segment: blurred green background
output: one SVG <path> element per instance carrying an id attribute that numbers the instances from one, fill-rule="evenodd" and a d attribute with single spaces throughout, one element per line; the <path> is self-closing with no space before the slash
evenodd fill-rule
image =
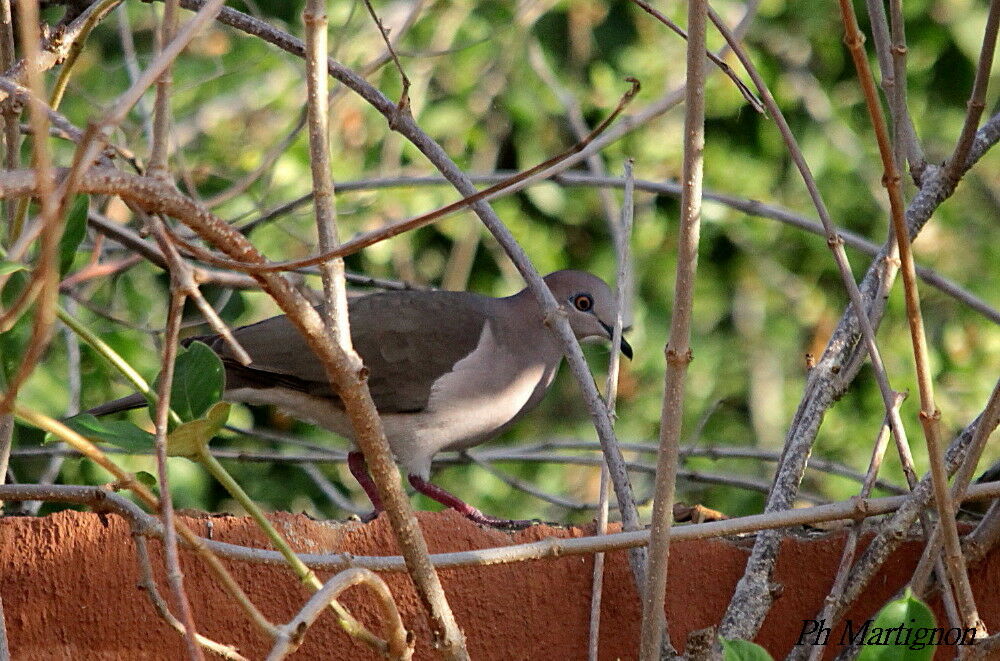
<path id="1" fill-rule="evenodd" d="M 418 123 L 469 173 L 528 168 L 576 142 L 559 91 L 566 91 L 591 127 L 610 112 L 634 75 L 644 86 L 626 114 L 634 114 L 684 82 L 684 42 L 629 2 L 578 0 L 571 2 L 425 2 L 417 14 L 412 2 L 377 2 L 374 7 L 397 35 L 400 60 L 411 81 L 411 105 Z M 806 379 L 805 353 L 820 354 L 847 301 L 824 238 L 707 201 L 704 210 L 684 426 L 685 446 L 779 449 Z M 208 202 L 260 167 L 264 170 L 245 190 L 213 206 L 216 213 L 239 226 L 310 191 L 308 140 L 298 126 L 306 99 L 303 61 L 217 23 L 196 39 L 174 67 L 172 172 L 183 191 Z M 886 236 L 888 205 L 877 151 L 834 4 L 763 0 L 744 41 L 800 142 L 835 222 L 879 244 Z M 635 283 L 630 339 L 637 353 L 621 374 L 617 430 L 622 441 L 656 442 L 672 293 L 678 208 L 676 199 L 637 191 L 632 249 Z M 930 163 L 944 162 L 960 132 L 989 3 L 973 0 L 909 0 L 906 4 L 910 111 Z M 705 189 L 766 202 L 815 219 L 808 195 L 770 119 L 750 109 L 733 84 L 712 67 L 707 86 Z M 350 256 L 349 271 L 414 283 L 507 296 L 524 286 L 512 266 L 472 213 L 465 212 Z M 581 268 L 613 281 L 616 261 L 598 190 L 542 183 L 492 203 L 540 271 Z M 914 244 L 918 260 L 999 308 L 1000 152 L 992 151 L 972 170 Z M 948 437 L 980 412 L 1000 367 L 1000 328 L 974 311 L 921 282 L 922 301 L 939 406 Z M 155 375 L 168 295 L 165 273 L 142 260 L 124 271 L 75 285 L 62 301 L 151 380 Z M 99 24 L 83 51 L 60 110 L 82 127 L 129 87 L 121 31 L 132 33 L 140 67 L 151 61 L 157 4 L 130 2 Z M 428 162 L 359 97 L 335 87 L 330 107 L 335 182 L 435 174 Z M 62 331 L 20 397 L 54 417 L 73 412 L 71 372 L 79 372 L 80 409 L 131 392 L 122 379 L 85 345 L 76 360 Z M 868 367 L 826 417 L 813 454 L 864 471 L 884 409 Z M 680 175 L 682 105 L 626 134 L 600 154 L 608 173 L 620 177 L 624 158 L 634 158 L 637 179 L 669 182 Z M 405 184 L 394 188 L 340 193 L 337 198 L 341 238 L 457 200 L 450 186 Z M 448 466 L 434 480 L 492 515 L 586 522 L 593 512 L 566 510 L 514 489 L 478 466 Z M 226 461 L 238 481 L 265 507 L 344 517 L 301 468 L 289 463 Z M 504 437 L 481 449 L 596 437 L 571 375 L 564 369 L 542 405 Z M 913 392 L 902 409 L 920 473 L 926 470 L 908 331 L 899 281 L 878 335 L 893 387 Z M 362 3 L 330 2 L 331 56 L 361 72 L 385 49 Z M 564 463 L 505 462 L 497 466 L 549 492 L 587 501 L 598 498 L 598 468 Z M 272 260 L 312 255 L 316 241 L 310 204 L 255 227 L 249 237 Z M 205 472 L 185 459 L 172 459 L 172 489 L 178 507 L 239 511 Z M 677 497 L 735 515 L 759 511 L 764 495 L 738 486 L 681 479 Z M 239 427 L 277 430 L 316 444 L 344 448 L 345 441 L 268 409 L 237 406 L 230 422 Z M 264 294 L 205 287 L 205 295 L 233 325 L 255 322 L 277 311 Z M 684 469 L 769 483 L 774 464 L 746 459 L 713 460 L 687 459 Z M 301 37 L 301 2 L 232 5 Z M 144 157 L 148 150 L 144 126 L 152 97 L 148 95 L 112 138 Z M 822 499 L 846 499 L 858 489 L 849 479 L 810 472 L 802 488 Z M 69 458 L 57 469 L 60 483 L 103 483 L 109 476 L 88 461 Z M 226 433 L 213 448 L 294 453 L 302 448 Z M 124 250 L 89 233 L 70 272 L 86 267 L 98 249 L 103 262 L 122 258 Z M 335 488 L 362 505 L 365 497 L 342 465 L 324 464 L 320 468 Z M 11 467 L 19 482 L 37 482 L 50 460 L 15 454 Z M 391 63 L 369 74 L 370 81 L 395 101 L 402 86 Z M 93 199 L 92 205 L 118 221 L 139 225 L 119 201 Z M 602 389 L 608 348 L 589 345 L 586 352 Z M 18 425 L 14 451 L 40 447 L 40 434 Z M 743 14 L 744 3 L 719 1 L 712 5 L 732 26 Z M 156 472 L 152 458 L 118 457 L 128 469 Z M 848 248 L 854 272 L 860 278 L 870 258 Z M 662 10 L 683 25 L 683 3 L 660 3 Z M 883 475 L 901 485 L 898 462 L 890 453 Z M 997 66 L 984 118 L 997 112 Z M 650 492 L 649 475 L 633 475 L 638 495 Z M 192 306 L 186 334 L 205 333 Z M 72 145 L 57 142 L 57 158 L 68 165 Z M 45 19 L 58 22 L 63 10 L 53 6 Z M 1000 455 L 988 447 L 984 467 Z M 626 454 L 649 464 L 653 456 Z M 438 509 L 421 497 L 418 508 Z M 8 337 L 8 358 L 18 344 Z M 723 42 L 711 31 L 713 50 Z M 144 411 L 133 420 L 148 426 Z"/>

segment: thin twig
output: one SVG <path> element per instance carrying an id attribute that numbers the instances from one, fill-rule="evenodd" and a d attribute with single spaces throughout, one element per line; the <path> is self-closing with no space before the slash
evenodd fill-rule
<path id="1" fill-rule="evenodd" d="M 908 532 L 927 507 L 933 496 L 931 476 L 925 475 L 891 518 L 881 526 L 877 535 L 871 540 L 860 558 L 853 566 L 842 596 L 833 606 L 834 617 L 839 618 L 845 613 L 850 604 L 854 602 L 886 561 L 894 550 L 907 536 Z M 953 441 L 945 454 L 946 468 L 949 474 L 957 469 L 961 460 L 967 453 L 983 416 L 979 416 L 961 431 Z"/>
<path id="2" fill-rule="evenodd" d="M 338 573 L 325 583 L 287 624 L 280 627 L 275 643 L 267 657 L 267 661 L 279 661 L 301 645 L 307 630 L 331 602 L 336 599 L 344 590 L 356 585 L 363 584 L 371 591 L 380 610 L 390 645 L 389 658 L 404 661 L 410 659 L 413 653 L 413 643 L 401 619 L 392 594 L 384 581 L 378 576 L 369 570 L 361 568 L 351 568 Z"/>
<path id="3" fill-rule="evenodd" d="M 840 0 L 841 13 L 846 32 L 845 39 L 857 70 L 885 170 L 884 181 L 888 189 L 892 220 L 900 256 L 907 316 L 911 335 L 921 408 L 920 418 L 926 440 L 935 495 L 934 499 L 944 539 L 945 565 L 962 619 L 962 627 L 986 631 L 977 611 L 960 546 L 952 501 L 943 460 L 940 435 L 940 412 L 936 407 L 929 363 L 929 357 L 910 242 L 907 231 L 900 176 L 896 167 L 887 130 L 863 46 L 863 41 L 850 0 Z M 964 164 L 969 151 L 965 149 L 952 160 Z M 994 20 L 1000 20 L 1000 0 L 993 0 L 993 6 L 997 10 Z M 954 177 L 957 173 L 946 166 L 947 174 Z M 988 63 L 992 61 L 992 46 L 990 48 Z M 997 37 L 994 23 L 993 40 Z M 971 136 L 965 141 L 971 146 Z"/>
<path id="4" fill-rule="evenodd" d="M 964 492 L 972 478 L 990 436 L 1000 423 L 1000 381 L 999 379 L 983 412 L 969 449 L 952 481 L 952 497 L 955 503 L 960 503 Z M 912 588 L 919 597 L 927 591 L 931 564 L 940 556 L 942 540 L 942 525 L 939 521 L 924 550 L 923 554 L 910 582 Z"/>
<path id="5" fill-rule="evenodd" d="M 906 103 L 905 39 L 901 15 L 897 15 L 894 7 L 893 22 L 891 30 L 887 21 L 884 0 L 866 0 L 866 5 L 881 76 L 881 85 L 887 100 L 892 122 L 894 152 L 897 163 L 901 166 L 909 159 L 913 172 L 922 171 L 924 166 L 922 149 L 916 137 L 915 130 Z"/>
<path id="6" fill-rule="evenodd" d="M 172 62 L 168 62 L 157 79 L 152 122 L 152 139 L 147 169 L 150 176 L 167 177 L 167 165 L 169 149 L 170 115 L 170 93 L 172 82 Z M 157 56 L 174 39 L 178 26 L 178 0 L 165 0 L 163 15 L 160 22 L 160 28 L 157 34 Z"/>
<path id="7" fill-rule="evenodd" d="M 605 402 L 613 419 L 615 415 L 621 355 L 617 349 L 621 343 L 624 321 L 624 311 L 627 305 L 626 296 L 628 291 L 630 258 L 629 243 L 634 217 L 634 192 L 633 159 L 625 159 L 623 167 L 626 183 L 622 204 L 620 222 L 611 217 L 608 223 L 619 226 L 611 234 L 616 237 L 615 250 L 617 267 L 614 305 L 615 313 L 611 336 L 612 348 L 610 355 L 605 391 Z M 597 552 L 594 558 L 588 649 L 588 660 L 597 661 L 599 649 L 599 638 L 605 555 Z M 600 499 L 596 529 L 596 535 L 603 535 L 607 533 L 610 476 L 606 461 L 602 461 L 600 473 Z"/>
<path id="8" fill-rule="evenodd" d="M 171 391 L 185 296 L 176 278 L 172 276 L 170 300 L 165 331 L 160 373 L 157 385 L 158 397 L 154 413 L 156 463 L 160 493 L 160 513 L 164 528 L 164 554 L 168 579 L 174 601 L 184 626 L 188 654 L 191 659 L 200 660 L 203 656 L 196 640 L 196 628 L 189 599 L 185 590 L 183 573 L 180 566 L 174 517 L 174 511 L 169 479 L 167 441 Z"/>
<path id="9" fill-rule="evenodd" d="M 365 381 L 364 368 L 360 357 L 353 349 L 350 332 L 343 258 L 336 257 L 320 263 L 325 302 L 322 315 L 330 346 L 339 351 L 337 368 L 345 377 L 349 372 L 353 377 L 330 381 L 347 405 L 347 399 L 341 389 L 348 382 L 359 398 L 354 398 L 358 414 L 367 418 L 368 432 L 355 434 L 390 519 L 397 542 L 408 559 L 411 576 L 432 624 L 436 644 L 447 659 L 469 659 L 464 635 L 453 615 L 436 572 L 427 558 L 429 552 L 410 503 L 400 485 L 398 471 Z M 327 18 L 324 0 L 308 0 L 303 16 L 306 29 L 305 53 L 308 97 L 308 125 L 313 192 L 320 252 L 328 253 L 339 247 L 333 182 L 330 174 L 327 57 Z M 356 420 L 352 420 L 357 431 L 362 431 Z"/>
<path id="10" fill-rule="evenodd" d="M 3 163 L 6 170 L 18 169 L 20 162 L 20 142 L 19 117 L 22 111 L 15 104 L 9 103 L 0 107 L 0 114 L 3 118 L 4 154 Z M 0 69 L 5 71 L 11 67 L 16 60 L 11 5 L 11 0 L 0 0 Z M 4 205 L 6 225 L 0 235 L 0 239 L 5 239 L 2 245 L 10 245 L 10 241 L 16 237 L 9 234 L 14 228 L 16 203 L 7 200 Z M 4 475 L 0 474 L 0 483 L 4 479 Z"/>
<path id="11" fill-rule="evenodd" d="M 37 173 L 39 189 L 38 196 L 40 212 L 35 224 L 41 234 L 37 258 L 26 289 L 34 282 L 40 283 L 29 339 L 16 372 L 7 382 L 0 403 L 0 416 L 11 411 L 20 388 L 32 373 L 49 344 L 55 317 L 54 310 L 58 296 L 58 249 L 64 226 L 62 215 L 55 193 L 54 169 L 47 139 L 49 122 L 48 115 L 33 102 L 29 107 L 29 124 L 34 133 L 32 144 L 32 168 Z M 39 9 L 37 0 L 18 2 L 19 33 L 22 52 L 29 63 L 25 68 L 27 87 L 32 97 L 44 98 L 44 83 L 38 63 L 40 31 L 39 24 Z M 18 254 L 11 249 L 12 256 Z"/>
<path id="12" fill-rule="evenodd" d="M 966 163 L 985 105 L 986 93 L 990 77 L 1000 22 L 1000 0 L 991 0 L 986 24 L 983 35 L 983 42 L 978 62 L 974 81 L 967 107 L 967 115 L 953 154 L 945 166 L 945 175 L 956 182 L 966 170 Z"/>
<path id="13" fill-rule="evenodd" d="M 744 98 L 757 113 L 764 113 L 765 109 L 759 98 L 753 92 L 732 70 L 719 56 L 706 49 L 705 56 L 725 75 L 733 82 Z M 662 23 L 683 39 L 688 39 L 688 33 L 644 0 L 632 0 L 632 2 Z"/>
<path id="14" fill-rule="evenodd" d="M 632 86 L 622 97 L 613 112 L 584 138 L 562 153 L 483 190 L 470 189 L 462 199 L 416 217 L 395 222 L 355 237 L 335 247 L 305 258 L 275 262 L 253 263 L 220 257 L 187 241 L 174 233 L 173 239 L 186 250 L 201 260 L 219 266 L 251 273 L 262 273 L 294 270 L 323 263 L 333 259 L 347 256 L 388 239 L 443 219 L 466 208 L 476 209 L 480 205 L 501 195 L 513 193 L 537 179 L 540 173 L 544 173 L 560 162 L 581 151 L 606 129 L 631 101 L 639 91 L 639 82 L 634 79 L 628 79 Z"/>
<path id="15" fill-rule="evenodd" d="M 679 526 L 673 530 L 673 541 L 708 539 L 756 533 L 760 531 L 879 516 L 905 510 L 906 517 L 913 508 L 911 496 L 892 496 L 882 498 L 849 500 L 806 508 Z M 649 530 L 640 530 L 596 536 L 565 538 L 548 538 L 540 541 L 461 552 L 431 554 L 431 560 L 437 569 L 487 566 L 627 549 L 648 544 Z M 49 486 L 16 484 L 0 486 L 0 497 L 9 501 L 40 500 L 82 504 L 121 515 L 143 535 L 162 540 L 160 523 L 126 498 L 99 488 L 63 485 Z M 407 566 L 403 556 L 361 556 L 349 554 L 300 554 L 298 559 L 315 571 L 340 571 L 349 567 L 360 567 L 380 572 L 407 572 Z M 274 566 L 288 566 L 283 554 L 269 549 L 251 548 L 198 537 L 192 540 L 226 560 Z M 1000 497 L 1000 481 L 971 485 L 965 496 L 965 502 L 986 501 Z M 897 543 L 907 539 L 905 531 L 896 530 Z M 848 599 L 852 599 L 854 586 L 849 585 Z"/>
<path id="16" fill-rule="evenodd" d="M 856 553 L 863 522 L 859 520 L 850 525 L 847 538 L 844 543 L 840 563 L 831 588 L 824 602 L 824 606 L 818 618 L 820 621 L 832 623 L 834 606 L 842 596 L 851 567 Z M 875 482 L 883 460 L 890 436 L 889 418 L 888 414 L 883 421 L 876 439 L 865 480 L 858 495 L 859 498 L 868 498 Z M 808 657 L 809 661 L 818 661 L 825 650 L 822 645 L 812 645 Z M 904 397 L 900 393 L 896 401 L 897 407 L 902 404 Z M 800 657 L 805 654 L 796 650 L 792 654 Z"/>
<path id="17" fill-rule="evenodd" d="M 705 139 L 705 69 L 703 62 L 706 40 L 708 0 L 689 0 L 687 15 L 686 90 L 683 138 L 682 192 L 678 236 L 674 293 L 668 341 L 665 350 L 664 387 L 660 420 L 660 434 L 645 590 L 642 594 L 643 610 L 640 639 L 640 659 L 647 661 L 674 654 L 664 610 L 679 448 L 681 441 L 684 394 L 688 367 L 692 360 L 691 333 L 700 231 Z"/>
<path id="18" fill-rule="evenodd" d="M 137 560 L 140 571 L 140 587 L 144 589 L 151 602 L 159 614 L 170 626 L 183 635 L 186 635 L 185 627 L 170 611 L 168 606 L 158 591 L 153 575 L 146 540 L 133 523 L 132 528 L 132 536 L 136 549 Z M 223 645 L 196 633 L 196 642 L 203 647 L 225 658 L 234 661 L 246 661 L 246 658 L 239 654 L 233 646 Z"/>

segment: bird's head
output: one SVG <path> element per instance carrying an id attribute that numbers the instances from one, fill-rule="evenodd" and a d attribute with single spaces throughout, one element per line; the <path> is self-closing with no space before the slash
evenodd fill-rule
<path id="1" fill-rule="evenodd" d="M 614 320 L 614 297 L 608 285 L 601 279 L 589 273 L 572 270 L 562 270 L 547 275 L 544 279 L 555 297 L 567 311 L 569 323 L 579 341 L 585 341 L 589 339 L 611 339 Z M 621 343 L 621 351 L 630 360 L 633 355 L 632 348 L 623 336 Z"/>

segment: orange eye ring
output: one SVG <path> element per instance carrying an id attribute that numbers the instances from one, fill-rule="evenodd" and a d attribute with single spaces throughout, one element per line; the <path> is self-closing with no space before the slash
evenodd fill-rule
<path id="1" fill-rule="evenodd" d="M 588 294 L 579 294 L 574 296 L 572 301 L 575 308 L 582 312 L 588 312 L 592 310 L 593 306 L 593 298 Z"/>

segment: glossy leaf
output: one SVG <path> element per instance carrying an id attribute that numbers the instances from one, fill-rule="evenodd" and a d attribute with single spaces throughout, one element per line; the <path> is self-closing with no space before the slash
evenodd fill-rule
<path id="1" fill-rule="evenodd" d="M 220 358 L 205 344 L 200 342 L 193 342 L 187 349 L 179 352 L 175 364 L 174 378 L 172 384 L 170 405 L 183 421 L 191 421 L 199 419 L 216 403 L 221 400 L 224 384 L 224 369 Z M 153 416 L 153 406 L 149 408 Z"/>
<path id="2" fill-rule="evenodd" d="M 937 648 L 933 645 L 925 644 L 932 639 L 931 633 L 935 626 L 935 617 L 927 605 L 908 590 L 904 596 L 885 605 L 880 611 L 865 633 L 858 661 L 924 661 L 932 659 Z"/>
<path id="3" fill-rule="evenodd" d="M 129 421 L 120 420 L 108 421 L 100 420 L 91 414 L 84 413 L 62 421 L 69 427 L 92 441 L 108 443 L 131 452 L 147 452 L 154 446 L 154 436 Z M 47 438 L 47 441 L 59 440 L 54 438 Z"/>

